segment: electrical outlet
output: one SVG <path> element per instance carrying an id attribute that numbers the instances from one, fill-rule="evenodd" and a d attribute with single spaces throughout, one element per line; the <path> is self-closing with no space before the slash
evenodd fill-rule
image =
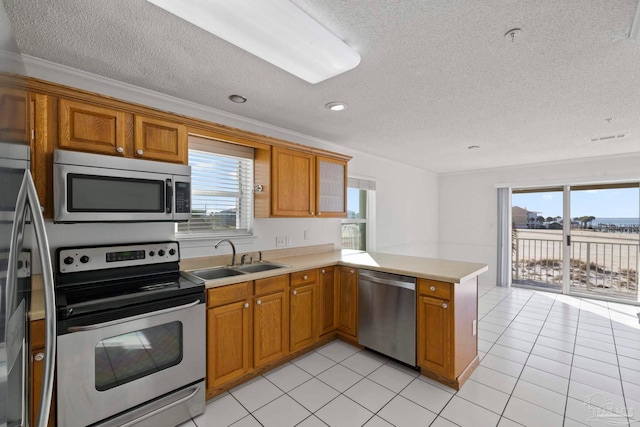
<path id="1" fill-rule="evenodd" d="M 472 325 L 472 336 L 476 336 L 477 330 L 477 321 L 475 320 L 473 320 Z"/>
<path id="2" fill-rule="evenodd" d="M 284 247 L 286 244 L 285 236 L 277 236 L 276 239 L 276 247 Z"/>
<path id="3" fill-rule="evenodd" d="M 309 230 L 304 230 L 304 240 L 308 240 L 309 238 Z"/>
<path id="4" fill-rule="evenodd" d="M 290 236 L 285 236 L 285 246 L 291 246 L 291 241 Z"/>

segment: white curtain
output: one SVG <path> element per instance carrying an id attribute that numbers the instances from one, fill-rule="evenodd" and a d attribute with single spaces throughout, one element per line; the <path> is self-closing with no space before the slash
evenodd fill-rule
<path id="1" fill-rule="evenodd" d="M 497 235 L 498 240 L 497 245 L 498 249 L 497 258 L 497 286 L 506 287 L 511 287 L 511 260 L 512 256 L 511 243 L 512 217 L 511 212 L 511 189 L 507 187 L 497 189 L 498 219 Z"/>

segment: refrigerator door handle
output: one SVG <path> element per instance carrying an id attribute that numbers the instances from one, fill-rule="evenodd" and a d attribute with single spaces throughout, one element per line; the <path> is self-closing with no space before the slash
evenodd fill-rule
<path id="1" fill-rule="evenodd" d="M 45 322 L 45 353 L 43 375 L 43 382 L 39 413 L 36 422 L 36 427 L 47 427 L 53 390 L 53 383 L 56 346 L 56 327 L 53 270 L 44 221 L 35 187 L 30 171 L 27 168 L 17 197 L 16 208 L 16 217 L 12 229 L 11 248 L 16 250 L 11 251 L 10 256 L 7 283 L 12 282 L 15 290 L 16 282 L 17 258 L 21 248 L 24 235 L 26 205 L 30 208 L 42 269 L 44 288 Z M 29 415 L 24 414 L 25 419 Z"/>

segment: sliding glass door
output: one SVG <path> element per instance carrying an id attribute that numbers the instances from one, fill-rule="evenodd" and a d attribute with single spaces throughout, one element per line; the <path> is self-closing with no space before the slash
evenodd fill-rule
<path id="1" fill-rule="evenodd" d="M 563 287 L 563 277 L 562 264 L 564 255 L 563 238 L 563 187 L 541 189 L 512 190 L 512 280 L 514 284 L 529 286 L 561 292 Z"/>
<path id="2" fill-rule="evenodd" d="M 638 302 L 638 279 L 639 217 L 640 191 L 637 183 L 633 184 L 577 186 L 571 186 L 570 196 L 572 217 L 571 225 L 570 284 L 571 293 L 592 297 L 596 296 Z"/>
<path id="3" fill-rule="evenodd" d="M 640 189 L 638 183 L 623 183 L 512 190 L 512 240 L 511 251 L 513 284 L 578 295 L 634 302 L 639 302 L 638 283 L 640 229 Z"/>

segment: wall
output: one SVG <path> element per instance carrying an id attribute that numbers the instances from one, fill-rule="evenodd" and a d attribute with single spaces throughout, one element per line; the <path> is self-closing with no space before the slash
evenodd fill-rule
<path id="1" fill-rule="evenodd" d="M 349 175 L 373 179 L 377 182 L 376 201 L 376 249 L 385 252 L 433 257 L 437 257 L 437 175 L 425 171 L 352 150 L 305 135 L 133 86 L 25 55 L 28 76 L 66 85 L 161 109 L 290 141 L 351 155 L 353 159 L 349 163 Z M 338 249 L 341 245 L 341 219 L 255 219 L 254 238 L 234 239 L 238 252 L 249 252 L 261 250 L 275 249 L 275 236 L 290 236 L 292 247 L 297 247 L 331 243 Z M 80 244 L 113 243 L 136 241 L 154 241 L 173 238 L 173 224 L 76 224 L 70 225 L 47 223 L 50 243 L 53 248 Z M 213 246 L 215 240 L 183 242 L 181 246 L 183 258 L 230 253 L 229 245 L 225 245 L 214 251 Z M 304 231 L 308 229 L 308 240 L 304 239 Z"/>
<path id="2" fill-rule="evenodd" d="M 440 258 L 488 263 L 490 271 L 480 276 L 480 283 L 496 284 L 497 238 L 497 186 L 523 187 L 568 184 L 626 181 L 640 180 L 640 153 L 630 155 L 605 157 L 593 159 L 474 171 L 465 173 L 439 175 L 438 194 L 439 241 L 438 248 Z"/>

